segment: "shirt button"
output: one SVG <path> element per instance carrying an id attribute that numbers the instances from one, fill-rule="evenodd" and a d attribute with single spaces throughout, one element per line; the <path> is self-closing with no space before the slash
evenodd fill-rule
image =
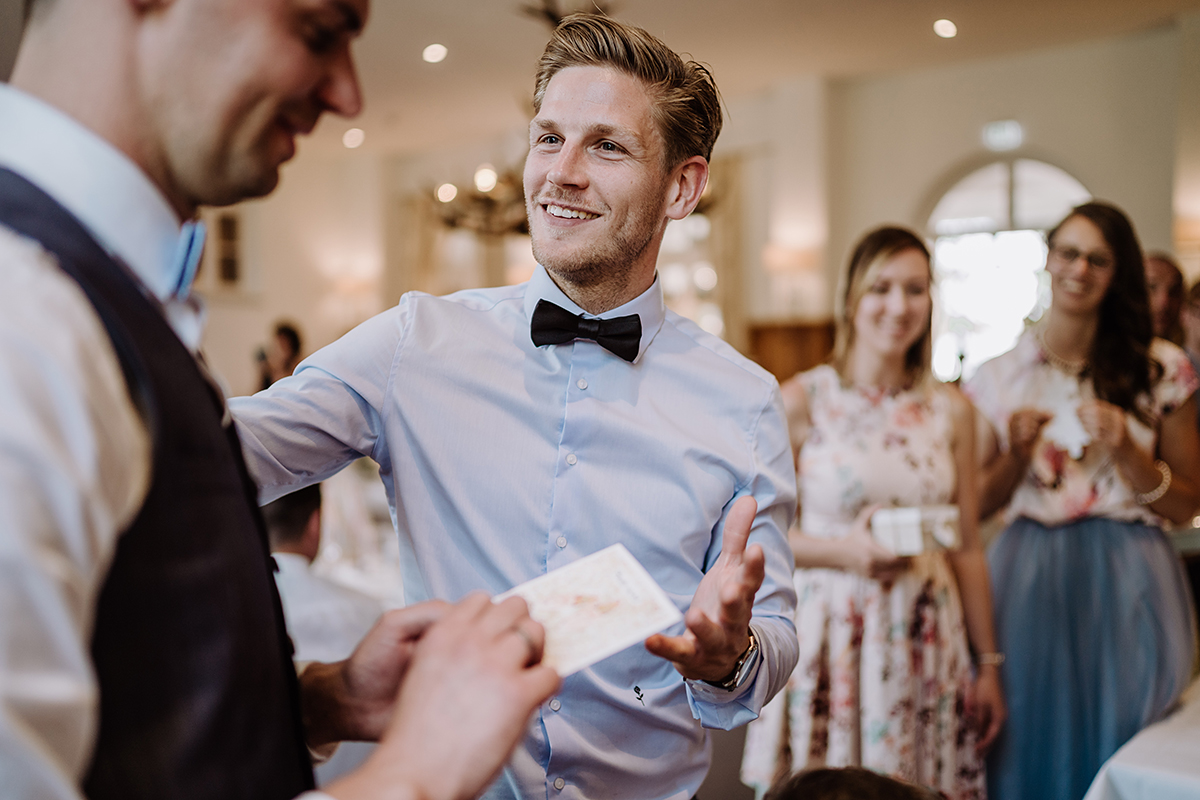
<path id="1" fill-rule="evenodd" d="M 565 548 L 567 544 L 567 540 L 565 536 L 559 536 L 556 540 L 556 544 L 560 549 Z"/>
<path id="2" fill-rule="evenodd" d="M 586 379 L 581 378 L 577 381 L 577 385 L 580 390 L 584 390 L 588 388 L 588 383 Z"/>
<path id="3" fill-rule="evenodd" d="M 574 465 L 578 462 L 577 456 L 573 453 L 571 453 L 566 456 L 566 462 L 570 465 Z"/>
<path id="4" fill-rule="evenodd" d="M 550 701 L 549 706 L 551 710 L 556 712 L 561 709 L 561 703 L 559 699 L 555 698 Z"/>
<path id="5" fill-rule="evenodd" d="M 554 784 L 555 789 L 562 790 L 565 786 L 565 780 L 560 777 L 555 779 Z"/>

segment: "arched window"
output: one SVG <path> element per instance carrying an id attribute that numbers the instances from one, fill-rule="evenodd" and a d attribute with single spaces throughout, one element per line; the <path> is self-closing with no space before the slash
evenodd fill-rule
<path id="1" fill-rule="evenodd" d="M 1049 305 L 1048 277 L 1044 273 L 1046 250 L 1044 235 L 1073 207 L 1092 198 L 1081 182 L 1055 166 L 1026 157 L 996 161 L 966 175 L 940 198 L 928 220 L 927 232 L 934 241 L 934 264 L 937 298 L 934 323 L 933 370 L 944 381 L 970 376 L 981 363 L 1012 348 L 1028 320 L 1037 320 Z"/>

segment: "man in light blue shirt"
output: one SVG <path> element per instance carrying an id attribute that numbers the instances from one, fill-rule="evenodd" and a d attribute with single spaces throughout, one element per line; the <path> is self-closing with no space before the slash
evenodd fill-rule
<path id="1" fill-rule="evenodd" d="M 665 308 L 654 268 L 666 224 L 689 215 L 701 196 L 721 118 L 716 89 L 706 69 L 682 59 L 644 31 L 601 17 L 580 15 L 560 25 L 541 60 L 524 182 L 534 250 L 540 266 L 525 285 L 462 292 L 443 298 L 414 293 L 302 363 L 294 376 L 232 406 L 262 501 L 328 476 L 362 455 L 379 462 L 399 533 L 407 599 L 457 598 L 476 588 L 495 594 L 617 542 L 624 543 L 686 614 L 685 624 L 566 678 L 560 693 L 544 704 L 489 798 L 691 798 L 709 767 L 707 727 L 730 728 L 748 722 L 785 683 L 797 659 L 791 555 L 785 536 L 795 512 L 795 474 L 779 392 L 775 379 L 721 341 Z"/>

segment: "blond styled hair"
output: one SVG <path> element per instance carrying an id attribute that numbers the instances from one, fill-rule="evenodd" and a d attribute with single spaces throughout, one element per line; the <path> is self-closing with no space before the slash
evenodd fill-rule
<path id="1" fill-rule="evenodd" d="M 854 319 L 859 303 L 885 263 L 897 254 L 910 249 L 920 252 L 929 264 L 931 286 L 933 277 L 929 250 L 920 237 L 910 230 L 898 227 L 886 226 L 869 231 L 857 244 L 851 256 L 844 279 L 841 307 L 837 320 L 834 349 L 830 363 L 844 376 L 849 356 L 855 341 Z M 910 346 L 905 355 L 905 366 L 914 385 L 926 384 L 931 378 L 932 344 L 932 303 L 931 312 L 920 338 Z"/>
<path id="2" fill-rule="evenodd" d="M 533 99 L 535 111 L 540 111 L 549 82 L 560 70 L 574 66 L 596 66 L 614 68 L 642 81 L 652 99 L 653 119 L 665 143 L 665 166 L 669 169 L 696 155 L 709 159 L 722 126 L 719 92 L 708 68 L 693 61 L 685 61 L 660 40 L 642 29 L 594 14 L 575 14 L 566 18 L 555 31 L 539 62 Z"/>

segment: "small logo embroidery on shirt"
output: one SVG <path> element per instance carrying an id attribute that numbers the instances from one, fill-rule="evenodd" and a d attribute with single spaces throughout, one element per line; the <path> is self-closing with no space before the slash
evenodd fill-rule
<path id="1" fill-rule="evenodd" d="M 643 694 L 638 686 L 634 686 L 633 689 L 635 695 L 640 702 L 645 706 Z"/>

